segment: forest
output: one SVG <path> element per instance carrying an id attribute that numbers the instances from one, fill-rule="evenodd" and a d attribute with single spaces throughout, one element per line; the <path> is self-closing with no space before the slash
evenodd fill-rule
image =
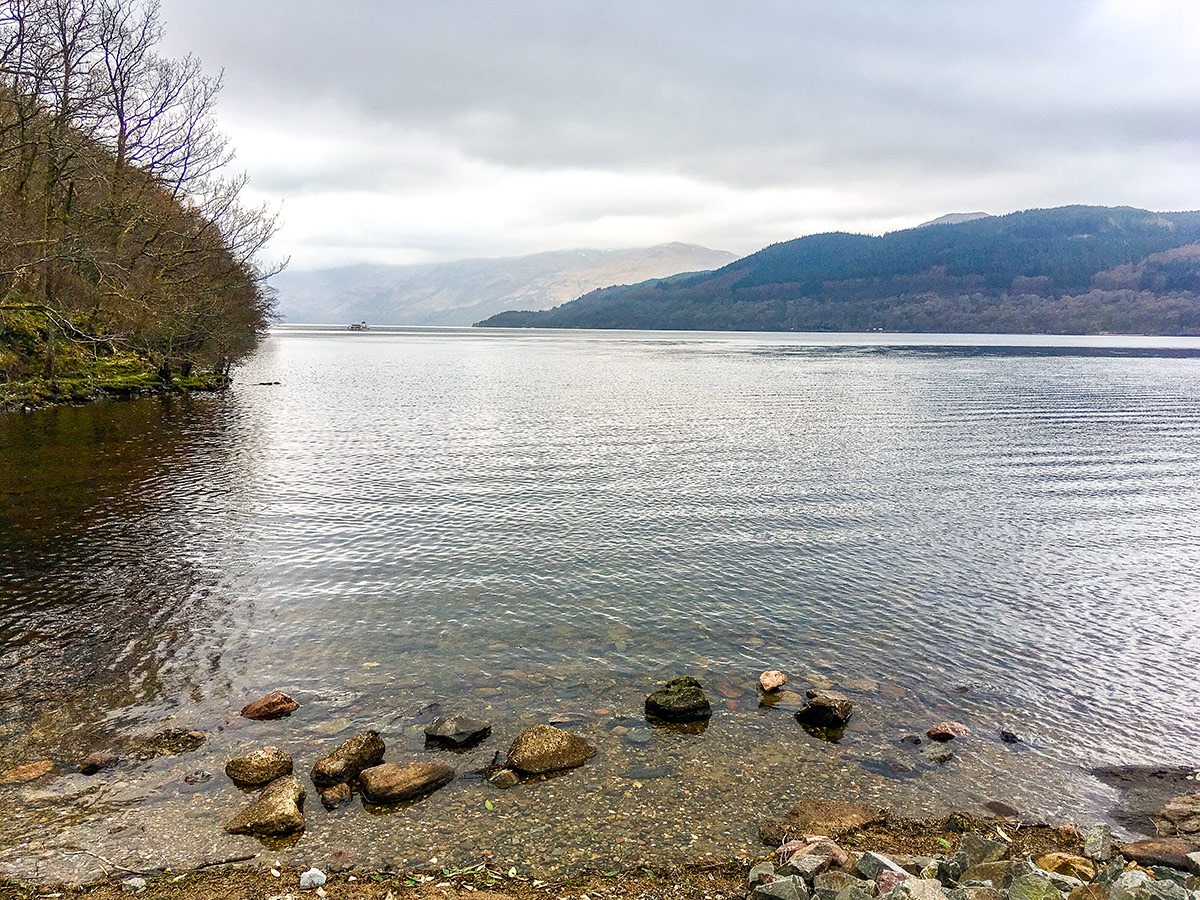
<path id="1" fill-rule="evenodd" d="M 6 405 L 222 384 L 233 364 L 256 346 L 272 317 L 273 295 L 265 280 L 278 269 L 260 258 L 278 223 L 272 210 L 243 203 L 246 176 L 232 171 L 233 151 L 214 120 L 222 76 L 207 74 L 196 58 L 171 59 L 159 52 L 164 34 L 156 0 L 5 0 L 0 8 L 0 390 Z"/>
<path id="2" fill-rule="evenodd" d="M 1200 334 L 1200 212 L 1159 213 L 1129 208 L 1076 206 L 992 216 L 954 224 L 930 225 L 877 236 L 837 233 L 814 235 L 776 244 L 715 271 L 602 289 L 546 312 L 506 312 L 478 324 L 485 326 L 800 331 L 885 331 L 900 332 Z"/>

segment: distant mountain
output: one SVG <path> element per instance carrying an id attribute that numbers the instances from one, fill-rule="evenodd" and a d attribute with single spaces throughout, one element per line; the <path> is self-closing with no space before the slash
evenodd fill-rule
<path id="1" fill-rule="evenodd" d="M 1072 206 L 976 218 L 945 227 L 922 227 L 876 236 L 836 233 L 815 235 L 777 244 L 711 272 L 595 291 L 552 310 L 535 313 L 506 312 L 478 324 L 492 326 L 737 330 L 1200 334 L 1200 212 L 1159 213 L 1130 208 Z"/>
<path id="2" fill-rule="evenodd" d="M 958 224 L 990 216 L 990 214 L 982 212 L 973 212 L 969 213 L 955 213 L 947 214 L 923 223 L 916 227 L 922 227 L 945 224 L 949 225 Z"/>
<path id="3" fill-rule="evenodd" d="M 716 268 L 737 258 L 734 254 L 681 243 L 626 250 L 572 250 L 496 259 L 476 259 L 436 264 L 399 266 L 364 265 L 309 271 L 285 271 L 271 280 L 279 295 L 279 311 L 284 320 L 295 323 L 339 323 L 364 320 L 373 324 L 466 325 L 506 309 L 540 310 L 550 308 L 597 288 Z"/>

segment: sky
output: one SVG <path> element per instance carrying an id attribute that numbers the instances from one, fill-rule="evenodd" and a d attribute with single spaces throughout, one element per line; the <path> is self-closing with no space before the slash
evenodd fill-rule
<path id="1" fill-rule="evenodd" d="M 616 248 L 682 241 L 745 254 L 781 240 L 832 230 L 883 233 L 952 212 L 1003 212 L 1076 203 L 1135 206 L 1161 210 L 1200 209 L 1200 2 L 1193 0 L 760 0 L 744 3 L 702 0 L 486 0 L 321 0 L 162 0 L 168 55 L 196 54 L 209 72 L 225 71 L 218 116 L 251 180 L 250 199 L 281 205 L 283 225 L 270 250 L 297 270 L 363 262 L 405 263 L 513 255 L 577 247 Z"/>

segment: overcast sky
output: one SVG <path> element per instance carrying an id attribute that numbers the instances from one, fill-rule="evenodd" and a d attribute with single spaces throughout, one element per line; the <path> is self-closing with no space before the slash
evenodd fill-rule
<path id="1" fill-rule="evenodd" d="M 422 262 L 576 247 L 629 247 L 681 240 L 744 254 L 776 241 L 827 230 L 883 232 L 956 211 L 1000 212 L 1075 202 L 1167 209 L 1200 209 L 1200 2 L 1193 0 L 837 0 L 764 2 L 519 0 L 392 2 L 376 0 L 163 0 L 168 53 L 194 53 L 226 79 L 219 112 L 258 198 L 282 202 L 285 225 L 272 248 L 301 269 L 358 261 Z"/>

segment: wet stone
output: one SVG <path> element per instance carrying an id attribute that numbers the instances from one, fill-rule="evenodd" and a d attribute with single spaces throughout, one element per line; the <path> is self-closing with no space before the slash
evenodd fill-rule
<path id="1" fill-rule="evenodd" d="M 516 786 L 520 780 L 518 775 L 510 769 L 502 768 L 493 772 L 489 775 L 487 780 L 495 787 L 502 789 L 507 789 Z"/>
<path id="2" fill-rule="evenodd" d="M 507 756 L 506 767 L 530 774 L 541 774 L 580 766 L 596 754 L 596 749 L 579 736 L 549 725 L 539 724 L 523 731 L 514 741 Z"/>
<path id="3" fill-rule="evenodd" d="M 80 762 L 79 771 L 85 775 L 92 775 L 102 770 L 116 765 L 119 761 L 119 757 L 116 751 L 112 749 L 106 749 L 91 753 Z"/>
<path id="4" fill-rule="evenodd" d="M 384 743 L 376 731 L 367 731 L 356 735 L 347 741 L 336 750 L 316 763 L 311 772 L 312 781 L 318 787 L 325 787 L 340 783 L 352 782 L 363 770 L 382 763 L 385 751 Z"/>
<path id="5" fill-rule="evenodd" d="M 768 693 L 775 692 L 784 686 L 787 682 L 787 676 L 782 671 L 776 670 L 768 670 L 760 674 L 759 679 L 759 686 L 763 692 Z"/>
<path id="6" fill-rule="evenodd" d="M 303 805 L 305 793 L 300 781 L 294 776 L 289 775 L 279 779 L 267 786 L 256 800 L 233 817 L 226 825 L 226 831 L 233 834 L 250 834 L 262 836 L 276 836 L 290 834 L 304 829 Z"/>
<path id="7" fill-rule="evenodd" d="M 201 731 L 173 728 L 162 730 L 148 736 L 137 737 L 130 740 L 128 749 L 129 755 L 138 760 L 147 760 L 165 756 L 180 755 L 197 750 L 206 740 L 207 735 Z"/>
<path id="8" fill-rule="evenodd" d="M 456 748 L 463 748 L 471 746 L 483 740 L 491 734 L 492 728 L 490 724 L 462 715 L 449 715 L 436 717 L 424 730 L 427 744 Z"/>
<path id="9" fill-rule="evenodd" d="M 335 785 L 318 789 L 322 804 L 326 810 L 333 811 L 348 802 L 352 799 L 352 791 L 350 785 L 345 782 Z"/>
<path id="10" fill-rule="evenodd" d="M 293 772 L 293 761 L 291 756 L 276 746 L 264 746 L 242 756 L 231 759 L 226 763 L 225 773 L 239 786 L 254 786 L 263 785 Z"/>
<path id="11" fill-rule="evenodd" d="M 289 715 L 299 708 L 300 704 L 281 690 L 275 690 L 261 698 L 245 705 L 240 711 L 240 715 L 246 718 L 256 720 L 272 720 Z"/>
<path id="12" fill-rule="evenodd" d="M 1200 851 L 1200 844 L 1190 839 L 1171 837 L 1164 837 L 1122 844 L 1119 850 L 1128 858 L 1144 866 L 1163 865 L 1187 871 L 1189 865 L 1188 854 Z"/>
<path id="13" fill-rule="evenodd" d="M 963 724 L 951 721 L 944 721 L 928 729 L 926 734 L 931 740 L 943 742 L 966 737 L 971 734 L 971 730 Z"/>
<path id="14" fill-rule="evenodd" d="M 674 722 L 690 722 L 709 718 L 712 714 L 711 706 L 699 681 L 689 676 L 684 676 L 670 681 L 662 687 L 647 696 L 645 703 L 646 716 Z"/>
<path id="15" fill-rule="evenodd" d="M 811 797 L 806 797 L 798 801 L 779 819 L 765 821 L 760 828 L 760 839 L 769 846 L 777 846 L 793 836 L 813 834 L 826 835 L 835 839 L 845 833 L 884 821 L 884 814 L 879 808 L 859 803 Z"/>
<path id="16" fill-rule="evenodd" d="M 843 694 L 835 691 L 812 688 L 806 692 L 808 703 L 795 713 L 796 720 L 803 725 L 813 726 L 819 728 L 839 728 L 845 725 L 853 714 L 853 703 Z"/>
<path id="17" fill-rule="evenodd" d="M 42 760 L 6 769 L 0 773 L 0 784 L 18 784 L 35 780 L 51 773 L 55 765 L 49 760 Z"/>
<path id="18" fill-rule="evenodd" d="M 362 770 L 358 778 L 358 784 L 365 800 L 378 804 L 391 804 L 413 799 L 432 792 L 449 783 L 454 777 L 454 770 L 448 766 L 426 762 L 404 765 L 387 763 Z"/>

